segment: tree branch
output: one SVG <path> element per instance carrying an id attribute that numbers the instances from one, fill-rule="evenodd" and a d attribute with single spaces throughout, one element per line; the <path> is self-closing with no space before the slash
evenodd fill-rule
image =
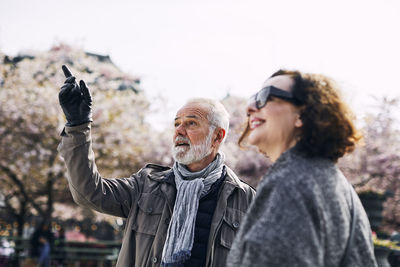
<path id="1" fill-rule="evenodd" d="M 364 178 L 364 179 L 362 178 L 360 182 L 353 184 L 353 186 L 357 188 L 357 187 L 361 187 L 365 185 L 369 182 L 374 179 L 379 178 L 379 176 L 377 175 L 369 175 L 368 178 Z"/>
<path id="2" fill-rule="evenodd" d="M 20 193 L 25 200 L 26 202 L 31 203 L 32 206 L 37 210 L 39 214 L 44 215 L 44 212 L 40 206 L 35 203 L 33 199 L 29 196 L 25 189 L 24 184 L 19 180 L 17 175 L 9 168 L 7 166 L 1 165 L 0 166 L 0 170 L 2 170 L 11 180 L 18 188 Z"/>

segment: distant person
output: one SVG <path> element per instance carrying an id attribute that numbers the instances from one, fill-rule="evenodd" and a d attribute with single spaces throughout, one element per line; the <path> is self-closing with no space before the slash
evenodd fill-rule
<path id="1" fill-rule="evenodd" d="M 50 227 L 50 224 L 46 222 L 42 222 L 39 226 L 34 232 L 31 239 L 32 255 L 33 257 L 37 257 L 39 266 L 50 267 L 50 255 L 52 246 L 54 239 L 54 237 Z"/>
<path id="2" fill-rule="evenodd" d="M 0 267 L 4 267 L 9 266 L 9 261 L 10 257 L 15 251 L 11 244 L 10 243 L 6 238 L 0 237 Z"/>
<path id="3" fill-rule="evenodd" d="M 260 91 L 251 98 L 247 107 L 248 121 L 247 127 L 240 139 L 240 144 L 247 140 L 249 144 L 254 145 L 274 162 L 258 185 L 256 197 L 247 214 L 236 237 L 228 258 L 228 266 L 246 267 L 267 266 L 290 266 L 319 267 L 357 266 L 363 267 L 376 266 L 370 225 L 367 216 L 359 199 L 353 188 L 336 165 L 337 160 L 346 153 L 353 151 L 357 142 L 361 137 L 353 124 L 351 112 L 343 101 L 334 82 L 323 75 L 307 74 L 296 71 L 279 70 L 267 79 Z"/>
<path id="4" fill-rule="evenodd" d="M 57 236 L 54 242 L 54 246 L 57 258 L 57 266 L 60 267 L 65 265 L 65 260 L 66 256 L 67 256 L 65 251 L 66 239 L 64 227 L 61 227 L 58 231 Z"/>
<path id="5" fill-rule="evenodd" d="M 239 180 L 232 170 L 225 165 L 224 154 L 218 151 L 226 136 L 229 126 L 229 115 L 221 103 L 208 99 L 195 99 L 188 102 L 178 111 L 174 120 L 175 131 L 172 151 L 175 162 L 172 168 L 152 164 L 148 164 L 129 178 L 106 179 L 101 176 L 96 167 L 91 138 L 92 100 L 90 92 L 83 81 L 78 84 L 68 69 L 63 65 L 64 74 L 67 78 L 59 94 L 59 101 L 67 119 L 59 150 L 65 161 L 67 167 L 70 190 L 75 201 L 82 206 L 92 208 L 98 211 L 127 219 L 121 250 L 118 257 L 117 266 L 225 266 L 228 253 L 235 235 L 241 223 L 242 218 L 255 194 L 252 188 Z"/>

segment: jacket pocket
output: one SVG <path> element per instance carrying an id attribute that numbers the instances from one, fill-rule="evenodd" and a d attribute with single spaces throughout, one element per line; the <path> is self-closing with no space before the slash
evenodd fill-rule
<path id="1" fill-rule="evenodd" d="M 235 236 L 239 228 L 243 218 L 245 214 L 243 211 L 237 209 L 231 208 L 228 207 L 225 213 L 223 218 L 223 222 L 221 228 L 221 239 L 220 244 L 224 247 L 230 249 L 232 245 Z"/>
<path id="2" fill-rule="evenodd" d="M 156 235 L 156 234 L 161 217 L 165 203 L 165 199 L 158 195 L 150 193 L 142 193 L 140 198 L 138 202 L 138 210 L 136 220 L 133 224 L 132 228 L 135 232 L 140 233 L 151 235 Z"/>

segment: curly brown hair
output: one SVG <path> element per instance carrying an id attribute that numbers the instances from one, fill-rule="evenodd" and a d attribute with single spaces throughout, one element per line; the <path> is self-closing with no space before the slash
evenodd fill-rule
<path id="1" fill-rule="evenodd" d="M 323 75 L 319 74 L 302 73 L 298 71 L 280 70 L 270 76 L 270 78 L 280 75 L 287 75 L 294 79 L 294 85 L 292 89 L 293 94 L 300 104 L 301 110 L 300 117 L 303 123 L 297 144 L 300 149 L 306 156 L 313 157 L 318 156 L 328 158 L 335 162 L 345 154 L 353 151 L 357 143 L 361 140 L 362 136 L 353 123 L 354 117 L 352 112 L 342 99 L 337 85 L 333 80 Z M 238 142 L 240 147 L 250 131 L 248 124 L 243 132 Z"/>

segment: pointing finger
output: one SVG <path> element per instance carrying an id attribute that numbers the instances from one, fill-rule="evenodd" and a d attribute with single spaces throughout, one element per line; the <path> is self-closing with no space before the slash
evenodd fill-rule
<path id="1" fill-rule="evenodd" d="M 66 78 L 68 78 L 72 76 L 72 74 L 68 67 L 66 65 L 62 65 L 62 69 Z"/>
<path id="2" fill-rule="evenodd" d="M 76 78 L 73 76 L 70 77 L 65 80 L 65 83 L 75 83 Z"/>

